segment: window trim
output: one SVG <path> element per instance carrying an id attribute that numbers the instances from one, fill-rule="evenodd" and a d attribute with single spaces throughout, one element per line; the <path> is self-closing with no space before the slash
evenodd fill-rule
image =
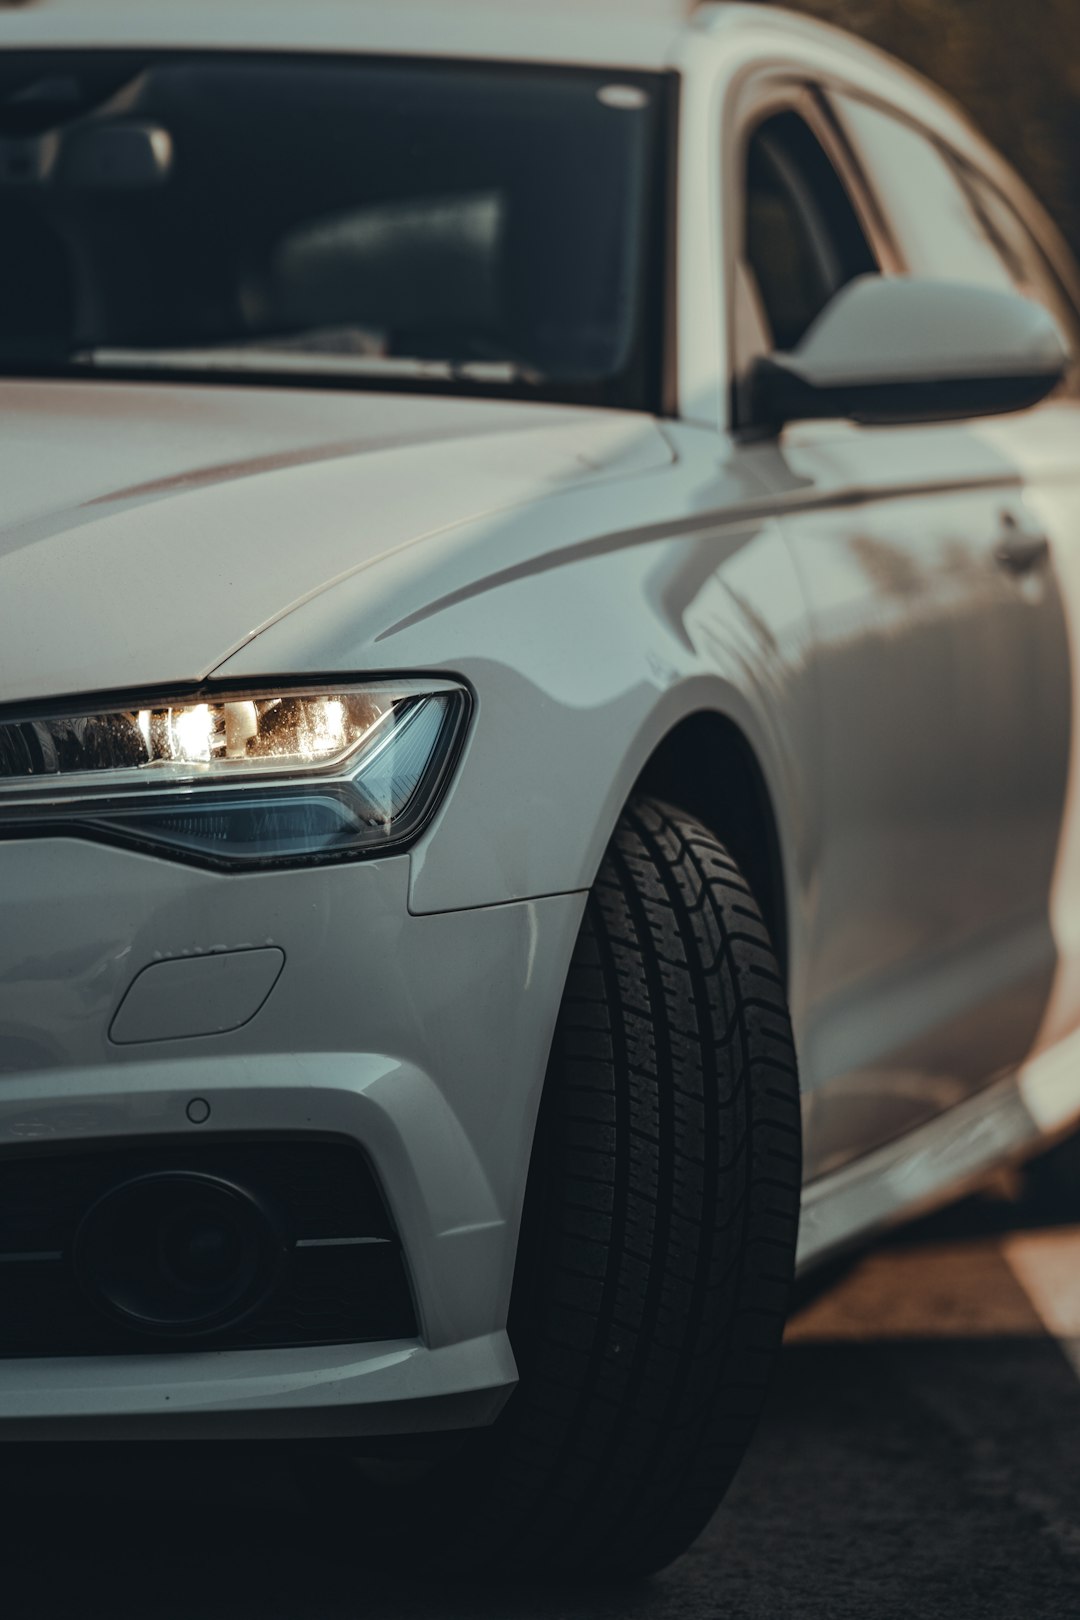
<path id="1" fill-rule="evenodd" d="M 737 362 L 738 283 L 745 271 L 746 181 L 750 144 L 756 131 L 773 117 L 788 111 L 803 120 L 832 166 L 846 194 L 871 251 L 882 273 L 896 273 L 900 266 L 895 239 L 876 196 L 829 103 L 824 85 L 791 67 L 764 70 L 747 80 L 729 102 L 721 133 L 721 230 L 724 247 L 722 262 L 726 376 L 723 381 L 727 402 L 727 430 L 735 437 L 753 436 L 762 429 L 747 414 Z"/>

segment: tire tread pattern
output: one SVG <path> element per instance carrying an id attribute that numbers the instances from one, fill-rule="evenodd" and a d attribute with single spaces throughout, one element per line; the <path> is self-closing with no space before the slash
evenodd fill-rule
<path id="1" fill-rule="evenodd" d="M 782 980 L 761 915 L 735 862 L 701 823 L 668 805 L 637 798 L 624 813 L 590 896 L 557 1026 L 534 1153 L 510 1327 L 522 1377 L 485 1453 L 481 1517 L 487 1563 L 568 1573 L 645 1572 L 661 1567 L 686 1548 L 707 1521 L 730 1483 L 756 1424 L 782 1335 L 794 1263 L 801 1181 L 801 1137 L 797 1069 Z"/>

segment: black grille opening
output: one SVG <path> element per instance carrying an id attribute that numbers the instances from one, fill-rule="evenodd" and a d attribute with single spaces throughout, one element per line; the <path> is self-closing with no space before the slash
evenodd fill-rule
<path id="1" fill-rule="evenodd" d="M 400 1244 L 367 1160 L 357 1146 L 340 1142 L 268 1139 L 263 1141 L 100 1145 L 59 1152 L 30 1145 L 0 1158 L 0 1357 L 151 1353 L 169 1350 L 261 1348 L 346 1343 L 416 1337 L 417 1324 Z M 237 1190 L 256 1207 L 274 1211 L 274 1230 L 282 1252 L 272 1280 L 242 1317 L 191 1336 L 158 1323 L 151 1331 L 122 1317 L 99 1292 L 85 1265 L 85 1230 L 94 1210 L 128 1184 L 140 1185 L 145 1177 L 166 1188 L 215 1181 Z"/>

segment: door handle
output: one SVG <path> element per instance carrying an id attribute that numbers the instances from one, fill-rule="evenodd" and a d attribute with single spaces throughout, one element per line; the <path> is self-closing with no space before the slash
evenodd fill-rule
<path id="1" fill-rule="evenodd" d="M 1010 512 L 1002 515 L 1002 531 L 995 549 L 995 560 L 1009 573 L 1018 577 L 1028 574 L 1045 565 L 1050 558 L 1050 540 L 1045 532 L 1025 528 Z"/>

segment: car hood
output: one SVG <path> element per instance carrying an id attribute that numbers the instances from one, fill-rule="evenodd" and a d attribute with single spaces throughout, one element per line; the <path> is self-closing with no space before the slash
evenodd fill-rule
<path id="1" fill-rule="evenodd" d="M 671 461 L 670 447 L 651 418 L 629 414 L 514 402 L 381 394 L 19 381 L 0 384 L 0 703 L 201 680 L 265 628 L 336 581 L 413 546 L 410 571 L 424 568 L 423 539 L 490 514 L 535 502 L 587 482 L 654 469 Z"/>

